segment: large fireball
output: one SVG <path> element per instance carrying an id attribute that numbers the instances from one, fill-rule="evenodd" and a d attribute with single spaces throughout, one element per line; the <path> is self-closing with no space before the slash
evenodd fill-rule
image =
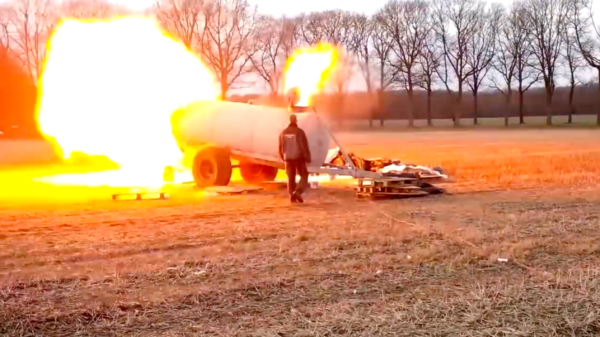
<path id="1" fill-rule="evenodd" d="M 65 20 L 58 25 L 49 41 L 43 73 L 40 79 L 37 112 L 37 123 L 42 134 L 55 144 L 56 149 L 66 160 L 78 153 L 93 156 L 105 156 L 120 167 L 117 171 L 74 176 L 54 177 L 55 182 L 68 182 L 89 185 L 147 186 L 162 183 L 162 173 L 165 166 L 178 164 L 183 156 L 172 133 L 170 116 L 177 108 L 199 99 L 215 99 L 216 95 L 211 74 L 196 56 L 162 31 L 152 19 L 132 17 L 101 21 Z"/>
<path id="2" fill-rule="evenodd" d="M 334 69 L 336 65 L 338 57 L 338 50 L 332 45 L 325 43 L 321 43 L 317 45 L 298 49 L 288 58 L 285 69 L 284 92 L 287 93 L 291 90 L 296 90 L 296 93 L 299 97 L 296 106 L 306 107 L 312 104 L 312 97 L 322 89 L 329 76 Z"/>

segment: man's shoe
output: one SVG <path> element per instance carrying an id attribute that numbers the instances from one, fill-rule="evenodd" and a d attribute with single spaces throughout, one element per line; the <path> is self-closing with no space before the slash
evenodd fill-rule
<path id="1" fill-rule="evenodd" d="M 295 198 L 298 203 L 304 203 L 304 201 L 300 195 L 294 194 Z"/>
<path id="2" fill-rule="evenodd" d="M 290 198 L 291 203 L 295 203 L 299 201 L 298 200 L 296 194 L 292 194 Z"/>

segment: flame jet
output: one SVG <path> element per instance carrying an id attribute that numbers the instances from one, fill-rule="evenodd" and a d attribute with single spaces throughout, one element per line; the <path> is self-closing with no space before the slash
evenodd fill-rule
<path id="1" fill-rule="evenodd" d="M 67 160 L 79 153 L 89 156 L 102 156 L 117 164 L 118 170 L 72 175 L 52 176 L 51 182 L 61 184 L 120 186 L 158 186 L 162 184 L 162 175 L 165 166 L 179 164 L 183 156 L 172 133 L 171 116 L 176 109 L 197 100 L 213 100 L 217 97 L 212 74 L 198 58 L 183 45 L 161 30 L 155 21 L 149 18 L 125 17 L 107 20 L 64 20 L 55 29 L 48 43 L 48 48 L 40 80 L 36 117 L 40 132 L 53 143 L 57 152 Z"/>
<path id="2" fill-rule="evenodd" d="M 315 94 L 322 90 L 325 84 L 335 69 L 338 59 L 338 51 L 333 45 L 325 43 L 321 43 L 317 45 L 298 49 L 287 59 L 284 75 L 284 92 L 289 95 L 295 95 L 295 106 L 300 107 L 307 107 L 313 104 L 312 100 Z"/>

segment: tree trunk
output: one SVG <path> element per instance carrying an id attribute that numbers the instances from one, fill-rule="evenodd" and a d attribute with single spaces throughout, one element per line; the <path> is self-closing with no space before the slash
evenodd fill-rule
<path id="1" fill-rule="evenodd" d="M 546 122 L 547 126 L 551 126 L 552 124 L 552 93 L 547 88 L 546 97 L 546 104 L 545 108 L 546 112 Z"/>
<path id="2" fill-rule="evenodd" d="M 522 126 L 524 123 L 524 93 L 520 88 L 519 93 L 519 122 Z"/>
<path id="3" fill-rule="evenodd" d="M 572 124 L 572 122 L 574 110 L 573 100 L 574 96 L 575 85 L 576 84 L 572 83 L 570 88 L 569 97 L 569 109 L 568 120 L 568 124 Z"/>
<path id="4" fill-rule="evenodd" d="M 365 63 L 366 70 L 366 74 L 365 79 L 367 88 L 367 92 L 370 94 L 372 91 L 371 75 L 369 65 L 370 63 L 368 59 L 367 59 Z"/>
<path id="5" fill-rule="evenodd" d="M 454 110 L 454 127 L 459 127 L 460 125 L 460 110 L 462 107 L 462 95 L 463 83 L 459 81 L 458 88 L 457 105 Z"/>
<path id="6" fill-rule="evenodd" d="M 512 93 L 510 89 L 507 92 L 505 104 L 505 127 L 508 127 L 509 125 L 510 112 L 511 102 Z"/>
<path id="7" fill-rule="evenodd" d="M 428 126 L 432 126 L 431 106 L 432 94 L 432 92 L 430 88 L 427 92 L 427 120 Z"/>
<path id="8" fill-rule="evenodd" d="M 597 104 L 597 126 L 600 126 L 600 104 Z M 600 91 L 600 66 L 598 69 L 597 67 L 598 75 L 598 88 Z M 599 93 L 598 98 L 600 98 L 600 94 Z"/>
<path id="9" fill-rule="evenodd" d="M 380 89 L 378 92 L 378 102 L 377 104 L 378 108 L 377 110 L 379 115 L 380 125 L 382 128 L 384 125 L 384 120 L 385 116 L 384 111 L 384 93 L 383 89 Z"/>
<path id="10" fill-rule="evenodd" d="M 228 86 L 226 75 L 224 79 L 221 79 L 220 83 L 221 95 L 220 94 L 221 100 L 225 101 L 227 96 Z"/>
<path id="11" fill-rule="evenodd" d="M 345 94 L 344 91 L 343 84 L 344 83 L 340 82 L 337 85 L 338 89 L 337 96 L 336 113 L 338 117 L 338 125 L 341 127 L 343 123 L 344 113 Z"/>
<path id="12" fill-rule="evenodd" d="M 473 105 L 474 121 L 474 125 L 478 125 L 478 94 L 477 90 L 474 90 L 473 93 Z"/>
<path id="13" fill-rule="evenodd" d="M 384 92 L 384 82 L 385 60 L 382 59 L 380 63 L 380 85 L 378 93 L 378 111 L 380 119 L 380 126 L 383 127 L 384 125 Z"/>
<path id="14" fill-rule="evenodd" d="M 409 89 L 408 94 L 408 104 L 407 108 L 408 116 L 408 127 L 412 128 L 413 126 L 414 128 L 414 98 L 413 94 L 412 89 Z"/>
<path id="15" fill-rule="evenodd" d="M 375 108 L 372 104 L 371 107 L 369 111 L 369 117 L 368 115 L 369 122 L 369 126 L 371 129 L 373 125 L 373 121 L 375 118 Z M 368 87 L 368 93 L 369 101 L 372 102 L 373 98 L 374 98 L 371 87 L 369 85 Z"/>
<path id="16" fill-rule="evenodd" d="M 414 127 L 414 105 L 415 107 L 414 101 L 413 90 L 412 75 L 410 69 L 407 74 L 408 80 L 408 125 L 410 128 Z"/>

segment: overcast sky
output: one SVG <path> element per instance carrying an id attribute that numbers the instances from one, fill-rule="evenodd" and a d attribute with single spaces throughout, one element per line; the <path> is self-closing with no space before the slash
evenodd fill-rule
<path id="1" fill-rule="evenodd" d="M 304 12 L 319 11 L 331 9 L 341 9 L 369 14 L 373 13 L 385 4 L 388 0 L 371 0 L 367 1 L 363 0 L 358 1 L 344 0 L 249 0 L 250 3 L 258 5 L 260 12 L 277 15 L 285 14 L 290 15 L 298 14 Z M 142 10 L 151 6 L 157 1 L 155 0 L 111 0 L 114 2 L 124 4 L 134 9 Z M 502 3 L 507 7 L 513 0 L 496 0 L 492 2 Z M 594 0 L 594 8 L 600 8 L 600 0 Z"/>
<path id="2" fill-rule="evenodd" d="M 292 15 L 303 12 L 318 11 L 330 9 L 338 9 L 350 10 L 359 12 L 370 13 L 374 12 L 384 4 L 387 0 L 356 1 L 342 0 L 296 0 L 292 1 L 288 0 L 249 0 L 250 3 L 258 5 L 260 12 L 277 15 L 284 14 Z M 126 5 L 134 9 L 143 9 L 153 5 L 157 0 L 111 0 Z"/>
<path id="3" fill-rule="evenodd" d="M 276 15 L 295 15 L 304 12 L 319 11 L 333 9 L 340 9 L 362 13 L 371 14 L 375 12 L 385 4 L 389 0 L 370 0 L 366 1 L 362 0 L 359 1 L 339 0 L 248 0 L 250 3 L 258 5 L 258 10 L 262 13 Z M 157 0 L 110 0 L 110 1 L 124 5 L 134 10 L 143 11 L 153 6 Z M 358 70 L 351 82 L 349 90 L 364 90 L 365 86 L 363 78 Z M 597 23 L 600 23 L 600 0 L 592 0 L 594 4 L 593 6 Z M 596 76 L 596 72 L 591 70 L 586 69 L 582 71 L 582 79 L 587 79 Z M 266 89 L 266 85 L 259 80 L 256 87 L 250 90 L 244 90 L 245 92 L 252 91 L 262 91 Z M 492 1 L 504 4 L 507 8 L 512 2 L 512 0 L 490 0 Z M 562 78 L 559 78 L 558 83 L 560 86 L 566 84 Z M 0 0 L 0 3 L 5 3 L 11 0 Z"/>
<path id="4" fill-rule="evenodd" d="M 371 14 L 375 12 L 385 4 L 389 0 L 348 1 L 350 0 L 296 0 L 292 1 L 288 0 L 248 0 L 252 3 L 258 5 L 259 12 L 267 14 L 280 15 L 284 14 L 289 15 L 295 15 L 304 12 L 319 11 L 333 9 L 340 9 L 362 13 Z M 154 5 L 157 0 L 110 0 L 118 3 L 126 5 L 136 10 L 143 10 Z M 352 79 L 349 88 L 351 90 L 364 90 L 365 86 L 363 78 L 358 70 Z M 587 79 L 596 75 L 596 72 L 589 69 L 581 70 L 581 75 L 582 79 Z M 253 91 L 261 91 L 266 89 L 266 85 L 259 80 L 257 84 L 258 88 L 244 90 L 244 92 Z M 592 0 L 595 14 L 600 12 L 600 0 Z M 512 0 L 491 0 L 503 4 L 508 8 L 512 2 Z M 560 85 L 566 85 L 565 79 L 559 78 L 557 82 Z"/>

